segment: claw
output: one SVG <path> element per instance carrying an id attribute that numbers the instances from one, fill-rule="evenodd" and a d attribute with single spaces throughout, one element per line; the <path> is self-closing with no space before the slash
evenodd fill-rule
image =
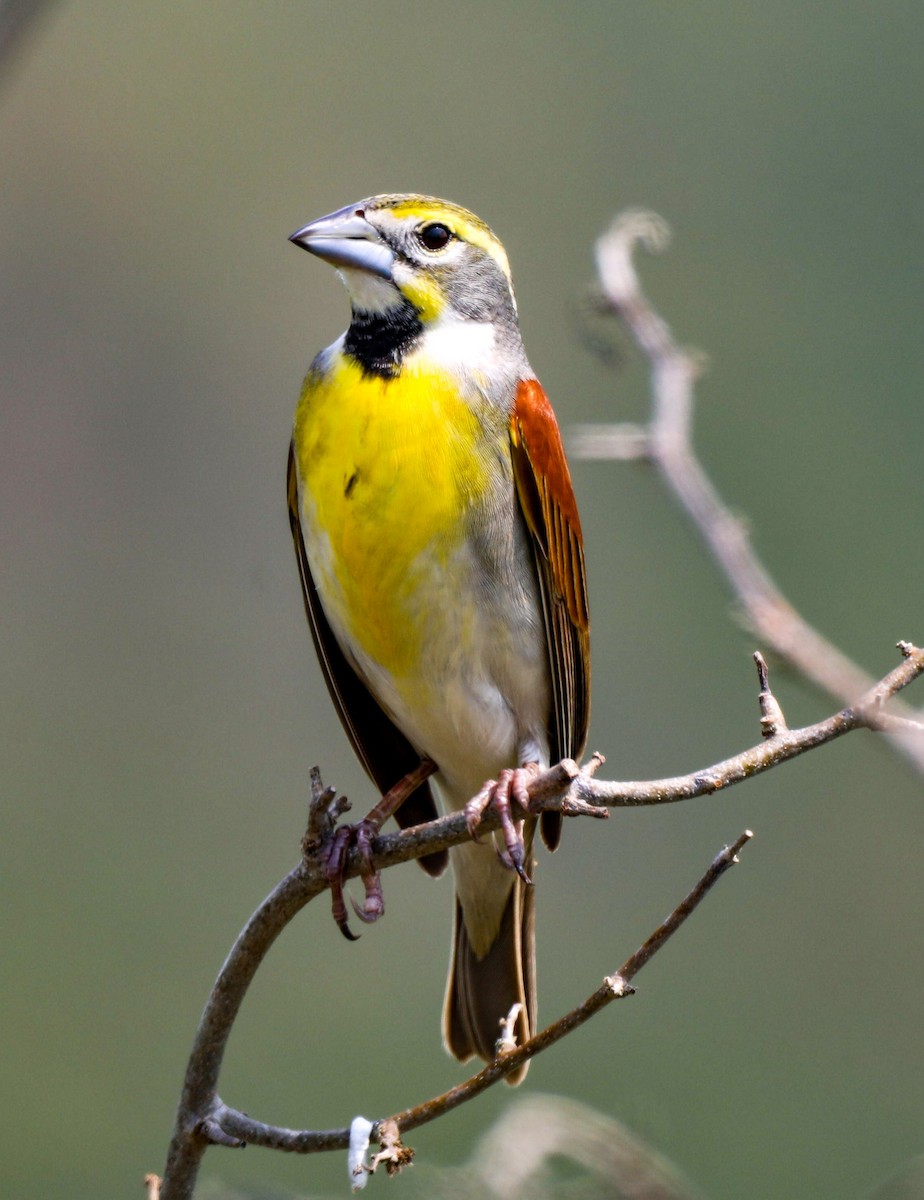
<path id="1" fill-rule="evenodd" d="M 344 886 L 343 875 L 345 859 L 354 834 L 354 826 L 343 826 L 336 830 L 324 857 L 325 874 L 331 891 L 333 917 L 342 934 L 350 941 L 358 940 L 358 936 L 353 934 L 348 925 L 348 915 L 344 898 Z"/>
<path id="2" fill-rule="evenodd" d="M 525 884 L 532 885 L 526 870 L 526 852 L 523 834 L 523 818 L 514 819 L 511 810 L 511 799 L 520 810 L 529 812 L 529 785 L 539 772 L 538 763 L 529 763 L 519 768 L 501 770 L 497 780 L 488 781 L 465 807 L 466 824 L 470 835 L 474 841 L 479 842 L 476 832 L 484 813 L 489 807 L 493 807 L 499 816 L 504 849 L 496 846 L 499 858 L 505 866 L 516 871 Z"/>
<path id="3" fill-rule="evenodd" d="M 381 881 L 372 864 L 371 850 L 372 838 L 379 831 L 376 823 L 368 819 L 355 826 L 355 842 L 361 861 L 361 878 L 366 896 L 361 907 L 351 897 L 351 903 L 358 917 L 366 923 L 371 924 L 384 915 L 385 908 Z"/>
<path id="4" fill-rule="evenodd" d="M 358 918 L 365 923 L 372 924 L 384 914 L 384 905 L 380 896 L 378 907 L 374 906 L 370 901 L 369 893 L 361 906 L 350 896 L 350 902 L 355 913 Z M 352 935 L 350 940 L 358 940 L 358 935 Z"/>
<path id="5" fill-rule="evenodd" d="M 347 854 L 354 845 L 357 849 L 361 863 L 360 874 L 365 893 L 364 902 L 360 905 L 350 896 L 350 903 L 358 918 L 369 925 L 384 915 L 384 901 L 380 879 L 373 866 L 371 856 L 372 839 L 378 831 L 377 825 L 367 819 L 354 825 L 341 826 L 335 833 L 325 858 L 325 873 L 331 890 L 332 902 L 332 914 L 336 923 L 345 937 L 352 941 L 358 940 L 358 935 L 353 934 L 348 925 L 348 914 L 345 902 L 343 873 Z"/>
<path id="6" fill-rule="evenodd" d="M 326 878 L 331 891 L 332 915 L 339 929 L 348 940 L 355 941 L 359 939 L 349 928 L 344 889 L 344 869 L 349 850 L 355 846 L 360 860 L 360 874 L 365 894 L 362 905 L 358 905 L 351 897 L 350 902 L 355 914 L 365 923 L 373 923 L 384 914 L 384 901 L 381 882 L 372 862 L 372 842 L 383 824 L 420 783 L 435 772 L 436 766 L 430 759 L 424 759 L 388 791 L 366 818 L 358 823 L 337 828 L 321 851 Z M 332 824 L 349 805 L 344 798 L 335 798 L 327 804 L 327 814 Z M 318 849 L 310 834 L 317 832 L 309 825 L 309 834 L 303 843 L 303 853 L 314 853 Z M 315 800 L 318 809 L 327 800 L 330 789 L 322 794 L 318 777 Z"/>
<path id="7" fill-rule="evenodd" d="M 488 780 L 476 795 L 466 805 L 464 810 L 467 829 L 472 841 L 478 844 L 482 844 L 481 840 L 476 833 L 484 812 L 491 802 L 494 792 L 498 785 L 496 780 Z"/>
<path id="8" fill-rule="evenodd" d="M 526 885 L 532 886 L 532 880 L 526 872 L 524 850 L 521 843 L 511 849 L 497 850 L 498 857 L 504 866 L 515 871 Z"/>

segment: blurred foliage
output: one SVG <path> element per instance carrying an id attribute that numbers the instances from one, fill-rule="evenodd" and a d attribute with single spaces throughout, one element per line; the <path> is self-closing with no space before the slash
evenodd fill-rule
<path id="1" fill-rule="evenodd" d="M 426 190 L 471 206 L 501 234 L 514 265 L 527 348 L 564 424 L 645 415 L 645 373 L 630 355 L 616 376 L 587 353 L 572 317 L 591 278 L 591 243 L 616 209 L 640 204 L 664 214 L 676 232 L 671 253 L 642 265 L 646 284 L 681 339 L 706 349 L 713 365 L 701 388 L 696 442 L 723 495 L 750 518 L 765 563 L 803 613 L 877 675 L 895 663 L 894 641 L 922 633 L 921 311 L 924 306 L 924 110 L 919 101 L 922 9 L 912 2 L 643 4 L 312 2 L 121 5 L 104 0 L 48 7 L 6 63 L 0 99 L 0 580 L 4 826 L 0 879 L 4 921 L 2 1193 L 56 1200 L 139 1194 L 144 1171 L 161 1169 L 189 1040 L 206 992 L 236 929 L 297 856 L 312 762 L 363 806 L 372 799 L 323 692 L 304 622 L 282 495 L 289 422 L 304 366 L 346 323 L 346 299 L 333 274 L 285 242 L 304 221 L 378 190 Z M 923 1150 L 922 782 L 872 737 L 855 736 L 718 799 L 569 826 L 562 850 L 539 867 L 540 998 L 547 1017 L 572 1004 L 631 951 L 727 841 L 748 825 L 759 835 L 745 860 L 641 981 L 640 994 L 535 1063 L 525 1087 L 579 1099 L 633 1129 L 713 1198 L 862 1197 Z M 232 1041 L 221 1089 L 229 1103 L 280 1124 L 323 1127 L 399 1109 L 459 1077 L 439 1047 L 438 1020 L 449 933 L 449 887 L 409 870 L 389 873 L 386 920 L 347 946 L 319 904 L 288 931 L 262 971 Z M 638 778 L 694 769 L 757 739 L 751 640 L 736 626 L 724 589 L 650 472 L 635 464 L 577 464 L 594 611 L 595 745 L 615 777 Z M 343 1161 L 211 1151 L 205 1176 L 247 1196 L 343 1192 Z M 420 1164 L 459 1164 L 512 1098 L 499 1090 L 414 1137 Z M 822 716 L 827 702 L 778 672 L 774 680 L 791 724 Z"/>
<path id="2" fill-rule="evenodd" d="M 540 1095 L 517 1098 L 479 1143 L 470 1163 L 465 1168 L 426 1174 L 419 1193 L 454 1200 L 633 1200 L 703 1200 L 658 1154 L 618 1122 L 565 1098 Z"/>

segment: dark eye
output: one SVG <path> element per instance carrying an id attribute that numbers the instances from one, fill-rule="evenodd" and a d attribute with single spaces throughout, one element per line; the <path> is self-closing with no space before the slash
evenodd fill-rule
<path id="1" fill-rule="evenodd" d="M 449 228 L 440 223 L 431 223 L 418 230 L 416 235 L 419 241 L 424 248 L 431 251 L 438 251 L 444 248 L 452 239 L 453 235 Z"/>

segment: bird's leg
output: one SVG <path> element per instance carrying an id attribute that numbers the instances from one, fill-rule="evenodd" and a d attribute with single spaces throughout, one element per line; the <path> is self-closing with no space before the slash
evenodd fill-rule
<path id="1" fill-rule="evenodd" d="M 511 798 L 522 812 L 529 812 L 528 786 L 540 773 L 539 763 L 529 762 L 518 768 L 501 770 L 497 780 L 489 780 L 465 807 L 466 824 L 471 837 L 478 842 L 477 829 L 484 813 L 489 807 L 493 807 L 499 816 L 505 849 L 497 851 L 501 861 L 508 867 L 515 870 L 526 884 L 532 884 L 525 870 L 526 853 L 522 830 L 524 817 L 514 818 L 511 812 Z"/>
<path id="2" fill-rule="evenodd" d="M 325 873 L 331 890 L 333 918 L 344 936 L 350 940 L 358 940 L 349 928 L 344 897 L 344 869 L 348 853 L 355 845 L 360 861 L 360 873 L 365 893 L 364 900 L 361 906 L 351 899 L 351 904 L 357 916 L 366 923 L 373 923 L 384 914 L 384 901 L 380 878 L 372 863 L 372 842 L 384 823 L 419 786 L 437 770 L 436 764 L 428 759 L 422 759 L 420 763 L 389 789 L 364 819 L 356 824 L 342 826 L 336 830 L 324 854 Z"/>

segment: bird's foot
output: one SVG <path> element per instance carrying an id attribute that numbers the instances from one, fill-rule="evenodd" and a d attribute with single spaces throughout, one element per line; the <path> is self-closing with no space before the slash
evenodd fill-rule
<path id="1" fill-rule="evenodd" d="M 310 838 L 311 833 L 322 829 L 321 823 L 315 819 L 315 807 L 321 808 L 333 789 L 321 793 L 318 780 L 309 827 L 303 846 L 304 853 L 319 855 L 331 891 L 332 915 L 339 929 L 348 940 L 358 940 L 349 927 L 344 888 L 346 863 L 351 850 L 356 849 L 359 860 L 359 872 L 365 894 L 361 906 L 350 897 L 351 906 L 359 919 L 366 923 L 373 923 L 383 915 L 385 910 L 381 879 L 372 862 L 372 844 L 385 822 L 420 784 L 436 771 L 436 765 L 430 760 L 424 759 L 394 785 L 362 821 L 334 828 L 329 820 L 319 837 Z M 332 810 L 334 819 L 350 807 L 344 799 L 329 801 L 325 811 L 329 819 Z"/>
<path id="2" fill-rule="evenodd" d="M 350 896 L 350 902 L 358 918 L 366 923 L 372 923 L 384 915 L 384 900 L 380 877 L 373 866 L 371 853 L 372 841 L 379 831 L 380 824 L 368 818 L 358 823 L 340 826 L 324 849 L 322 860 L 331 895 L 333 918 L 344 936 L 352 942 L 359 939 L 349 928 L 344 886 L 344 875 L 346 860 L 350 850 L 356 848 L 360 861 L 360 873 L 365 895 L 361 906 Z"/>
<path id="3" fill-rule="evenodd" d="M 511 808 L 511 799 L 524 814 L 529 812 L 529 798 L 528 787 L 540 773 L 539 763 L 531 762 L 520 767 L 501 771 L 497 780 L 489 780 L 464 808 L 469 835 L 477 842 L 477 829 L 486 810 L 492 808 L 498 813 L 504 845 L 503 850 L 498 849 L 498 855 L 505 866 L 514 870 L 527 885 L 532 883 L 525 870 L 527 855 L 523 835 L 523 816 L 514 817 Z"/>

